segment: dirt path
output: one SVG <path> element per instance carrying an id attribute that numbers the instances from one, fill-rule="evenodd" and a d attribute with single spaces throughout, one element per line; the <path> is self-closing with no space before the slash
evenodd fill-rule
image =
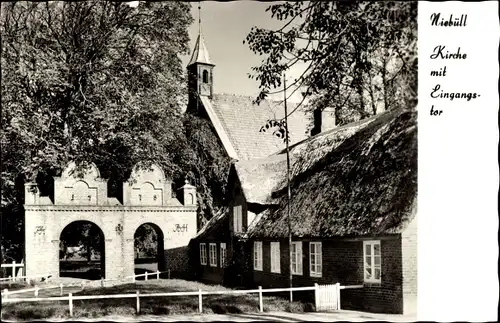
<path id="1" fill-rule="evenodd" d="M 409 316 L 385 314 L 379 314 L 351 311 L 339 311 L 331 313 L 298 313 L 276 312 L 237 314 L 205 314 L 201 315 L 197 314 L 189 315 L 150 315 L 128 316 L 105 316 L 97 318 L 53 319 L 45 319 L 44 322 L 59 322 L 68 321 L 91 322 L 111 321 L 120 322 L 149 322 L 147 321 L 166 322 L 191 321 L 196 322 L 213 322 L 217 321 L 248 322 L 258 321 L 265 322 L 298 322 L 309 321 L 322 322 L 349 321 L 353 322 L 376 321 L 401 322 L 414 322 L 418 318 Z"/>

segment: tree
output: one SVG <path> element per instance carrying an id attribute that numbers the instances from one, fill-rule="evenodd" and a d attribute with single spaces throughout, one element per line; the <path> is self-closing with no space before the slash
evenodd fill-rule
<path id="1" fill-rule="evenodd" d="M 137 230 L 134 235 L 134 245 L 136 252 L 136 258 L 140 258 L 140 254 L 146 255 L 146 257 L 157 256 L 158 248 L 158 236 L 154 228 L 151 225 L 145 224 L 140 226 Z"/>
<path id="2" fill-rule="evenodd" d="M 60 241 L 60 258 L 65 258 L 65 256 L 69 256 L 67 247 L 81 247 L 79 253 L 86 258 L 89 263 L 92 259 L 92 254 L 98 254 L 102 257 L 100 254 L 104 243 L 103 238 L 103 234 L 99 227 L 91 222 L 83 221 L 78 221 L 72 223 L 63 230 Z"/>
<path id="3" fill-rule="evenodd" d="M 223 209 L 225 203 L 227 183 L 231 160 L 227 155 L 213 127 L 210 122 L 203 118 L 192 114 L 186 114 L 184 118 L 184 125 L 185 135 L 188 141 L 188 147 L 182 160 L 184 164 L 182 167 L 187 171 L 187 176 L 192 180 L 192 184 L 197 187 L 197 192 L 200 209 L 199 215 L 200 215 L 199 221 L 200 227 L 208 220 Z"/>
<path id="4" fill-rule="evenodd" d="M 2 3 L 1 14 L 2 51 L 1 56 L 2 71 L 1 98 L 2 109 L 0 142 L 2 147 L 2 225 L 19 224 L 19 207 L 22 203 L 23 191 L 16 190 L 16 184 L 25 181 L 42 181 L 49 176 L 56 175 L 70 161 L 76 161 L 79 170 L 84 169 L 86 160 L 96 162 L 104 177 L 112 178 L 118 182 L 126 179 L 133 165 L 141 161 L 144 167 L 153 162 L 163 167 L 168 177 L 182 172 L 176 161 L 186 142 L 183 134 L 180 104 L 184 89 L 183 67 L 178 55 L 188 52 L 188 27 L 192 21 L 188 3 L 176 2 L 140 2 L 136 8 L 114 1 L 74 2 L 20 2 Z"/>
<path id="5" fill-rule="evenodd" d="M 261 65 L 252 68 L 253 74 L 248 76 L 259 82 L 260 93 L 254 102 L 258 103 L 269 95 L 282 92 L 282 74 L 297 64 L 305 64 L 306 68 L 299 77 L 287 85 L 287 92 L 290 96 L 299 90 L 303 95 L 302 105 L 309 99 L 309 106 L 314 109 L 335 108 L 337 123 L 343 124 L 375 114 L 380 110 L 389 110 L 400 105 L 414 106 L 416 102 L 417 80 L 417 54 L 416 50 L 417 28 L 417 2 L 407 2 L 317 1 L 311 2 L 298 1 L 271 5 L 265 10 L 271 12 L 271 17 L 283 22 L 283 26 L 275 30 L 253 27 L 245 40 L 253 52 L 264 56 Z"/>

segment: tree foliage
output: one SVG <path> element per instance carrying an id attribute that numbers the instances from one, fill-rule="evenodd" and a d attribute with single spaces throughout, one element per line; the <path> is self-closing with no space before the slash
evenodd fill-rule
<path id="1" fill-rule="evenodd" d="M 299 90 L 303 97 L 302 104 L 308 99 L 310 107 L 322 109 L 327 107 L 335 109 L 337 124 L 343 124 L 367 117 L 383 110 L 389 110 L 401 105 L 414 106 L 416 102 L 417 80 L 417 53 L 416 49 L 417 31 L 417 2 L 361 1 L 318 1 L 310 2 L 298 1 L 270 5 L 267 10 L 273 18 L 283 22 L 282 27 L 275 30 L 253 27 L 245 40 L 253 52 L 264 57 L 260 65 L 252 68 L 253 73 L 249 76 L 259 83 L 260 92 L 255 101 L 258 103 L 269 95 L 283 92 L 282 81 L 283 73 L 300 65 L 306 66 L 302 74 L 286 86 L 289 97 Z"/>
<path id="2" fill-rule="evenodd" d="M 200 227 L 214 215 L 218 213 L 225 204 L 226 191 L 228 176 L 231 160 L 227 155 L 213 127 L 208 120 L 198 116 L 186 113 L 184 123 L 185 135 L 188 141 L 188 146 L 185 157 L 183 161 L 187 164 L 182 167 L 187 170 L 188 175 L 192 182 L 197 188 L 197 192 L 201 218 L 199 220 Z"/>
<path id="3" fill-rule="evenodd" d="M 158 250 L 158 235 L 155 230 L 150 224 L 144 224 L 138 227 L 134 235 L 134 246 L 136 254 L 136 258 L 140 258 L 142 256 L 150 257 L 157 256 Z"/>
<path id="4" fill-rule="evenodd" d="M 100 255 L 104 243 L 103 234 L 100 228 L 96 225 L 90 222 L 84 221 L 78 221 L 72 223 L 65 228 L 61 234 L 60 245 L 60 259 L 71 255 L 67 247 L 83 247 L 78 253 L 89 261 L 91 261 L 92 254 L 96 254 Z"/>
<path id="5" fill-rule="evenodd" d="M 97 163 L 103 176 L 120 182 L 126 179 L 133 165 L 140 162 L 145 166 L 153 162 L 159 164 L 170 178 L 183 173 L 177 161 L 186 141 L 183 132 L 180 106 L 185 84 L 182 64 L 178 55 L 187 53 L 189 36 L 187 30 L 192 21 L 188 3 L 176 2 L 141 2 L 136 9 L 118 1 L 10 2 L 1 4 L 1 103 L 2 107 L 1 124 L 2 171 L 1 180 L 2 225 L 17 225 L 23 193 L 22 181 L 42 181 L 49 176 L 55 175 L 70 161 L 75 161 L 80 169 L 89 161 Z"/>
<path id="6" fill-rule="evenodd" d="M 172 155 L 179 142 L 180 110 L 179 102 L 183 84 L 183 68 L 178 54 L 188 52 L 187 26 L 192 22 L 187 4 L 175 2 L 141 2 L 138 8 L 132 8 L 120 2 L 94 1 L 90 2 L 14 2 L 3 5 L 2 26 L 2 141 L 4 170 L 2 179 L 7 192 L 12 186 L 16 174 L 23 174 L 27 180 L 34 180 L 41 169 L 62 168 L 70 160 L 80 162 L 92 160 L 98 164 L 102 172 L 124 174 L 134 164 L 145 159 L 161 164 L 167 170 L 177 171 Z M 9 195 L 2 194 L 2 203 L 9 202 Z"/>

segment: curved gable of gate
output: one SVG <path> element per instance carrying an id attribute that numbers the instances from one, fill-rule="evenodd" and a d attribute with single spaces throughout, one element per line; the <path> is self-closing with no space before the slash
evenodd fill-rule
<path id="1" fill-rule="evenodd" d="M 81 172 L 77 172 L 75 163 L 71 162 L 63 171 L 60 177 L 54 177 L 54 204 L 59 205 L 104 205 L 107 201 L 107 180 L 101 179 L 98 167 L 93 163 L 89 163 L 88 167 Z"/>
<path id="2" fill-rule="evenodd" d="M 171 181 L 166 180 L 163 170 L 157 165 L 153 164 L 151 167 L 144 169 L 140 168 L 136 165 L 133 169 L 132 173 L 128 181 L 124 183 L 123 191 L 124 205 L 137 206 L 165 206 L 171 204 Z"/>

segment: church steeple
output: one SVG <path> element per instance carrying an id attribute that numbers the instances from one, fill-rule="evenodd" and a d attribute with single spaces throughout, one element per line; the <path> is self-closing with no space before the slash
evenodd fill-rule
<path id="1" fill-rule="evenodd" d="M 200 3 L 198 7 L 199 11 L 199 28 L 198 35 L 191 58 L 187 66 L 189 87 L 190 94 L 189 99 L 191 105 L 195 103 L 197 104 L 198 96 L 207 96 L 211 98 L 213 94 L 213 69 L 215 65 L 211 63 L 208 51 L 205 44 L 203 36 L 201 32 L 201 6 Z"/>
<path id="2" fill-rule="evenodd" d="M 205 44 L 204 39 L 201 33 L 202 32 L 200 32 L 197 38 L 193 52 L 189 64 L 188 62 L 188 67 L 193 64 L 197 63 L 201 63 L 205 64 L 212 65 L 210 61 L 209 54 Z"/>

